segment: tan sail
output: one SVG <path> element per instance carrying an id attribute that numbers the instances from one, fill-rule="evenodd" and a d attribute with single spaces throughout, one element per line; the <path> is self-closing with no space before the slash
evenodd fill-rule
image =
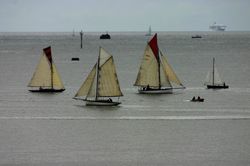
<path id="1" fill-rule="evenodd" d="M 113 61 L 113 57 L 110 57 L 105 63 L 105 64 L 100 67 L 99 78 L 98 98 L 99 97 L 116 97 L 123 96 L 122 92 L 121 92 L 117 76 L 114 63 Z"/>
<path id="2" fill-rule="evenodd" d="M 95 82 L 96 78 L 96 64 L 95 64 L 88 76 L 76 94 L 75 97 L 79 97 L 84 96 L 94 97 L 96 94 L 96 80 Z"/>
<path id="3" fill-rule="evenodd" d="M 97 73 L 97 65 L 98 63 L 94 66 L 87 78 L 82 85 L 75 96 L 77 98 L 82 96 L 86 96 L 86 99 L 90 97 L 95 97 L 96 99 L 99 97 L 116 97 L 123 96 L 122 92 L 121 92 L 116 72 L 113 57 L 102 48 L 100 48 L 99 57 L 99 68 Z M 97 82 L 98 79 L 98 84 Z"/>
<path id="4" fill-rule="evenodd" d="M 27 85 L 30 87 L 45 87 L 57 89 L 64 89 L 64 86 L 62 82 L 58 72 L 54 63 L 52 61 L 52 73 L 51 71 L 51 67 L 50 63 L 45 54 L 46 53 L 43 53 L 35 71 L 31 80 L 29 84 Z M 51 80 L 52 78 L 53 80 L 53 81 Z M 53 87 L 52 85 L 53 82 Z"/>
<path id="5" fill-rule="evenodd" d="M 53 72 L 53 76 L 52 74 L 53 82 L 52 80 L 53 84 L 53 88 L 56 89 L 65 89 L 60 77 L 60 76 L 54 63 L 52 63 L 52 66 L 53 70 L 52 68 Z"/>
<path id="6" fill-rule="evenodd" d="M 30 87 L 52 87 L 51 82 L 51 68 L 48 60 L 44 53 L 43 53 L 38 64 L 31 80 L 28 85 Z"/>
<path id="7" fill-rule="evenodd" d="M 137 77 L 136 81 L 134 85 L 137 86 L 146 86 L 148 85 L 154 87 L 158 87 L 159 85 L 158 66 L 157 59 L 156 59 L 152 50 L 148 44 L 145 49 L 144 54 L 139 71 Z"/>
<path id="8" fill-rule="evenodd" d="M 170 82 L 176 83 L 178 85 L 183 86 L 182 84 L 175 73 L 170 65 L 167 60 L 165 56 L 163 56 L 162 52 L 160 52 L 161 56 L 161 60 L 163 65 L 164 70 Z"/>
<path id="9" fill-rule="evenodd" d="M 160 66 L 160 74 L 161 80 L 160 78 L 161 84 L 161 86 L 164 87 L 172 87 L 172 86 L 167 75 L 165 71 L 164 65 L 163 65 L 161 61 Z"/>

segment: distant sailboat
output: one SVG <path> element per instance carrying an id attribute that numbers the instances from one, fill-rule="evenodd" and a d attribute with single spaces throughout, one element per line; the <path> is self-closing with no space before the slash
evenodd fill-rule
<path id="1" fill-rule="evenodd" d="M 225 84 L 226 83 L 222 81 L 217 70 L 215 66 L 215 58 L 213 58 L 213 63 L 212 72 L 210 71 L 208 72 L 204 85 L 206 85 L 208 89 L 224 89 L 229 88 L 229 86 Z"/>
<path id="2" fill-rule="evenodd" d="M 147 34 L 145 35 L 148 36 L 152 36 L 152 33 L 151 26 L 149 26 L 149 29 Z"/>
<path id="3" fill-rule="evenodd" d="M 110 106 L 119 105 L 120 103 L 119 101 L 115 102 L 109 97 L 118 97 L 123 96 L 122 92 L 121 92 L 118 80 L 114 63 L 113 56 L 108 53 L 102 48 L 100 48 L 97 62 L 94 66 L 84 82 L 76 94 L 74 98 L 74 99 L 78 99 L 86 101 L 86 105 L 103 106 Z M 81 98 L 81 97 L 85 97 L 86 98 Z"/>
<path id="4" fill-rule="evenodd" d="M 183 89 L 185 88 L 180 81 L 170 65 L 169 64 L 165 56 L 163 56 L 162 52 L 159 50 L 157 42 L 157 34 L 155 34 L 153 38 L 150 40 L 146 46 L 141 64 L 134 86 L 136 86 L 141 87 L 138 89 L 139 93 L 153 93 L 157 94 L 166 93 L 172 93 L 173 88 L 174 89 Z M 178 87 L 173 87 L 174 83 Z"/>
<path id="5" fill-rule="evenodd" d="M 52 58 L 51 47 L 46 47 L 48 48 L 44 48 L 43 51 L 41 58 L 39 62 L 31 80 L 27 86 L 33 88 L 28 91 L 35 92 L 61 92 L 65 90 L 64 86 L 62 82 L 58 72 Z"/>

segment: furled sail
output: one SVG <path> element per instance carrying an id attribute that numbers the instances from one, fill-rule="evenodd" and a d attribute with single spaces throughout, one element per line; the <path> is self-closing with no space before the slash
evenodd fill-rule
<path id="1" fill-rule="evenodd" d="M 51 50 L 51 49 L 52 48 L 48 47 L 44 49 L 43 48 L 43 53 L 38 64 L 31 80 L 28 85 L 30 87 L 46 87 L 56 89 L 64 89 L 64 86 L 61 80 L 60 76 L 54 63 L 52 59 Z"/>

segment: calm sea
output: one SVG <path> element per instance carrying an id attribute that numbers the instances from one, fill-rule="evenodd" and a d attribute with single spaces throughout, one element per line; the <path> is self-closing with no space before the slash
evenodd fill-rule
<path id="1" fill-rule="evenodd" d="M 141 32 L 119 33 L 110 33 L 112 40 L 99 40 L 100 33 L 85 33 L 83 39 L 83 49 L 80 49 L 80 38 L 78 34 L 74 36 L 70 33 L 0 33 L 0 165 L 70 166 L 81 165 L 94 166 L 98 165 L 117 166 L 137 165 L 142 166 L 162 165 L 175 166 L 245 166 L 250 164 L 250 32 L 158 32 L 158 42 L 160 48 L 166 55 L 175 72 L 186 87 L 186 90 L 176 90 L 173 94 L 159 95 L 142 95 L 137 93 L 137 88 L 133 87 L 148 37 Z M 82 101 L 77 101 L 72 99 L 75 94 L 96 62 L 100 45 L 113 55 L 121 88 L 124 96 L 119 99 L 123 103 L 117 107 L 86 107 Z M 66 89 L 63 93 L 50 94 L 29 93 L 27 85 L 31 78 L 42 53 L 42 49 L 51 45 L 53 57 Z M 213 57 L 215 57 L 217 68 L 222 78 L 231 88 L 223 90 L 207 90 L 203 85 L 208 70 L 211 70 Z M 194 96 L 200 96 L 205 99 L 205 103 L 193 103 L 188 101 Z M 192 39 L 191 36 L 197 34 L 202 35 L 202 39 Z M 81 61 L 75 62 L 71 61 L 71 57 L 79 57 Z"/>

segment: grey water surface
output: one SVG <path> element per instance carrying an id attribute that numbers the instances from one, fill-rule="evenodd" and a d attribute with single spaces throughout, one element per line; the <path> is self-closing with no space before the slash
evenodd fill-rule
<path id="1" fill-rule="evenodd" d="M 83 42 L 83 49 L 80 49 L 80 37 L 67 33 L 0 33 L 0 165 L 70 166 L 81 165 L 93 166 L 100 165 L 115 166 L 138 165 L 148 166 L 157 165 L 180 166 L 243 166 L 250 165 L 250 32 L 158 32 L 158 39 L 159 47 L 167 57 L 175 72 L 186 87 L 184 90 L 176 90 L 173 94 L 157 95 L 142 95 L 137 93 L 137 88 L 133 86 L 137 74 L 148 37 L 141 32 L 112 32 L 110 40 L 99 40 L 100 33 L 84 33 Z M 77 101 L 72 99 L 97 60 L 100 45 L 113 55 L 121 88 L 124 96 L 119 99 L 122 103 L 119 107 L 86 107 L 83 101 Z M 30 80 L 42 53 L 42 48 L 52 45 L 52 53 L 57 67 L 66 89 L 63 93 L 52 94 L 29 93 L 27 85 Z M 229 85 L 229 89 L 219 90 L 207 90 L 203 84 L 208 70 L 211 70 L 213 57 L 215 57 L 217 68 L 222 78 Z M 194 96 L 200 96 L 205 99 L 205 103 L 193 103 L 188 101 Z M 191 36 L 197 34 L 202 35 L 202 39 L 192 39 Z M 80 62 L 72 62 L 71 57 L 80 57 Z"/>

